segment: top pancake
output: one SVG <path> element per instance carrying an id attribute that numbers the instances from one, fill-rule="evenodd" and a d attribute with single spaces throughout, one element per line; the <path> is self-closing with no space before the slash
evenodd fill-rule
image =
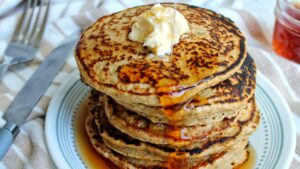
<path id="1" fill-rule="evenodd" d="M 168 106 L 180 103 L 186 101 L 200 91 L 206 88 L 214 85 L 226 79 L 235 73 L 241 66 L 246 56 L 245 43 L 245 38 L 233 22 L 223 16 L 209 10 L 183 4 L 177 4 L 177 10 L 183 14 L 189 23 L 190 31 L 181 37 L 180 42 L 174 46 L 172 55 L 167 55 L 162 58 L 153 55 L 142 43 L 134 42 L 128 39 L 128 35 L 132 27 L 138 16 L 152 7 L 152 5 L 141 6 L 129 9 L 100 18 L 97 22 L 84 31 L 76 49 L 76 58 L 83 82 L 100 91 L 112 97 L 117 97 L 121 100 L 128 100 L 134 103 L 140 103 L 151 106 Z M 163 4 L 163 6 L 173 6 L 169 4 Z"/>

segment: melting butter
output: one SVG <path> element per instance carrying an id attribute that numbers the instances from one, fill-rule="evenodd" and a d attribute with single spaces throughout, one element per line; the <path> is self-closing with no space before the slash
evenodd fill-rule
<path id="1" fill-rule="evenodd" d="M 188 23 L 184 16 L 179 12 L 173 8 L 169 7 L 165 7 L 159 4 L 155 4 L 151 9 L 145 12 L 139 16 L 136 22 L 132 25 L 132 30 L 129 34 L 129 39 L 133 41 L 139 42 L 146 46 L 155 54 L 159 56 L 163 56 L 171 53 L 172 47 L 174 44 L 178 43 L 181 35 L 189 31 Z"/>

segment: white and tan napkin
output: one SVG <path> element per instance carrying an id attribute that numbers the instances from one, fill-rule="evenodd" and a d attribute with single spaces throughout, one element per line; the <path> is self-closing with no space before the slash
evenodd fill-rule
<path id="1" fill-rule="evenodd" d="M 189 3 L 195 5 L 210 8 L 229 17 L 236 22 L 247 37 L 248 43 L 248 52 L 253 56 L 260 71 L 277 87 L 288 102 L 293 113 L 297 128 L 297 148 L 290 169 L 300 169 L 300 67 L 299 65 L 276 56 L 272 51 L 271 44 L 273 29 L 275 0 L 259 0 L 255 1 L 247 0 L 242 1 L 236 0 L 222 0 L 218 1 L 202 0 L 185 0 L 181 1 L 177 0 L 177 2 Z M 2 117 L 5 110 L 14 97 L 49 52 L 74 32 L 85 28 L 95 21 L 99 17 L 133 6 L 151 3 L 157 3 L 163 1 L 133 0 L 105 0 L 101 7 L 95 8 L 99 1 L 70 0 L 66 1 L 60 0 L 56 0 L 57 2 L 52 5 L 49 21 L 42 44 L 42 46 L 35 60 L 27 64 L 14 66 L 9 71 L 4 77 L 3 81 L 0 85 L 0 128 L 5 122 Z M 0 162 L 0 169 L 18 169 L 22 168 L 31 169 L 46 169 L 55 168 L 47 151 L 44 134 L 44 123 L 48 105 L 51 98 L 57 89 L 67 76 L 76 69 L 76 64 L 74 58 L 70 57 L 63 68 L 59 73 L 45 95 L 37 105 L 27 119 L 24 125 L 21 126 L 21 130 L 5 157 Z M 15 13 L 0 20 L 0 58 L 6 47 L 12 34 L 12 27 L 14 27 L 18 19 L 20 12 Z"/>

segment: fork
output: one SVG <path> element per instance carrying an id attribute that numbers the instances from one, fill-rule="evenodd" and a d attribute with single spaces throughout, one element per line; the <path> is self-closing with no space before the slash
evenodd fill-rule
<path id="1" fill-rule="evenodd" d="M 11 65 L 28 62 L 32 60 L 35 56 L 40 46 L 40 44 L 45 27 L 48 16 L 50 5 L 50 0 L 27 0 L 25 8 L 21 17 L 18 22 L 17 26 L 14 31 L 13 36 L 9 44 L 4 53 L 3 61 L 0 65 L 0 81 L 5 73 Z M 35 15 L 36 11 L 38 13 Z M 43 10 L 43 6 L 45 6 Z M 38 12 L 37 10 L 38 7 Z"/>

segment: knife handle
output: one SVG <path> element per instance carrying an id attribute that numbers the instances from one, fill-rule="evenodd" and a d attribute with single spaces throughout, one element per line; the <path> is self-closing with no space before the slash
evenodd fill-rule
<path id="1" fill-rule="evenodd" d="M 14 124 L 7 122 L 4 127 L 0 129 L 0 160 L 2 159 L 8 150 L 13 141 L 14 136 L 16 136 L 16 135 L 19 131 L 18 127 Z"/>

